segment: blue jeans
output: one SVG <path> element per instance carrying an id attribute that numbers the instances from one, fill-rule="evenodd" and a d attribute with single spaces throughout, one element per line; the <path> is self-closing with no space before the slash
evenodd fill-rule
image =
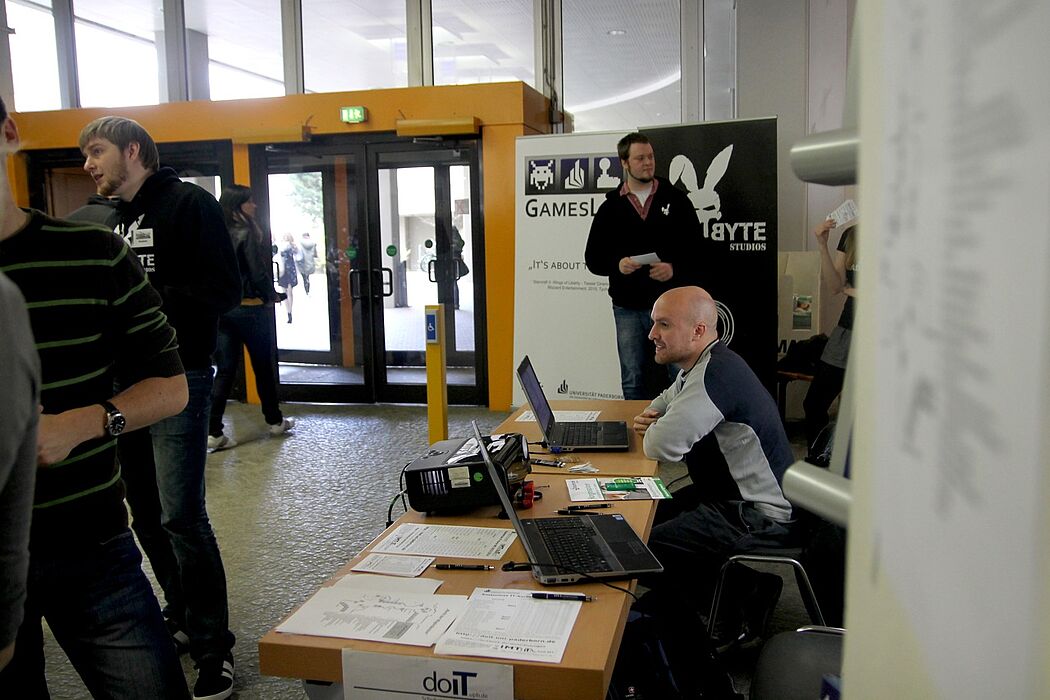
<path id="1" fill-rule="evenodd" d="M 664 367 L 655 362 L 655 346 L 648 336 L 653 325 L 649 310 L 627 309 L 613 305 L 613 309 L 621 376 L 621 383 L 624 400 L 642 399 L 649 400 L 654 398 L 672 383 L 677 373 L 677 369 L 670 365 Z"/>
<path id="2" fill-rule="evenodd" d="M 14 660 L 0 675 L 1 697 L 36 699 L 49 697 L 45 675 L 41 618 L 46 620 L 53 634 L 94 698 L 187 698 L 188 691 L 180 663 L 151 586 L 141 568 L 141 556 L 128 529 L 102 543 L 46 544 L 35 543 L 31 556 L 25 617 L 19 629 Z"/>
<path id="3" fill-rule="evenodd" d="M 198 664 L 204 659 L 222 658 L 234 645 L 234 637 L 229 630 L 226 576 L 218 547 L 205 506 L 205 473 L 209 412 L 211 400 L 212 373 L 210 368 L 206 370 L 190 370 L 186 372 L 189 391 L 189 401 L 184 411 L 151 425 L 158 487 L 162 510 L 162 523 L 170 536 L 178 567 L 178 582 L 181 588 L 185 619 L 175 619 L 190 638 L 190 655 Z"/>
<path id="4" fill-rule="evenodd" d="M 217 369 L 213 390 L 208 434 L 215 436 L 223 435 L 223 416 L 242 353 L 242 344 L 247 347 L 255 377 L 255 383 L 266 423 L 270 425 L 280 425 L 283 419 L 277 396 L 277 353 L 273 306 L 266 304 L 251 306 L 239 306 L 220 317 L 218 340 L 215 357 Z"/>

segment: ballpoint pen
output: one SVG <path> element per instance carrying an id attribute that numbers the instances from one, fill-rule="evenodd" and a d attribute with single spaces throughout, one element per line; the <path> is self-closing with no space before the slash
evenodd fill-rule
<path id="1" fill-rule="evenodd" d="M 579 594 L 546 593 L 544 592 L 532 592 L 531 597 L 535 599 L 572 601 L 587 602 L 595 600 L 594 596 Z"/>
<path id="2" fill-rule="evenodd" d="M 601 514 L 586 510 L 582 510 L 578 509 L 576 510 L 560 509 L 556 511 L 556 514 L 561 515 L 594 515 L 596 516 Z"/>
<path id="3" fill-rule="evenodd" d="M 612 506 L 607 503 L 595 503 L 597 504 L 577 505 L 570 505 L 566 508 L 570 511 L 581 511 L 586 510 L 608 508 Z"/>
<path id="4" fill-rule="evenodd" d="M 494 566 L 486 565 L 460 564 L 437 564 L 433 566 L 438 570 L 457 570 L 480 571 L 494 570 Z"/>

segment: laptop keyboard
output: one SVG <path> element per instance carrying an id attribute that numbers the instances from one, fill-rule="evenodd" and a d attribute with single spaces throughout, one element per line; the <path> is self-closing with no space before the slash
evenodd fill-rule
<path id="1" fill-rule="evenodd" d="M 594 541 L 595 535 L 594 530 L 583 523 L 581 518 L 565 518 L 540 518 L 533 521 L 536 525 L 548 549 L 552 563 L 566 566 L 565 572 L 576 572 L 595 573 L 613 570 L 603 555 L 601 549 Z"/>
<path id="2" fill-rule="evenodd" d="M 594 422 L 569 422 L 567 423 L 559 424 L 561 431 L 561 443 L 565 445 L 598 445 L 599 429 L 598 423 Z"/>

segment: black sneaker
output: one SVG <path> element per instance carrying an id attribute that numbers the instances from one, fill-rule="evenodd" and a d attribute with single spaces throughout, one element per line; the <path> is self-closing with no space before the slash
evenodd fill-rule
<path id="1" fill-rule="evenodd" d="M 230 697 L 233 691 L 234 675 L 234 661 L 232 652 L 227 652 L 226 656 L 221 659 L 211 658 L 203 660 L 198 666 L 198 677 L 193 689 L 193 700 L 224 700 Z"/>
<path id="2" fill-rule="evenodd" d="M 167 629 L 175 644 L 178 655 L 186 654 L 190 648 L 188 635 L 180 626 L 177 621 L 170 617 L 164 617 Z"/>

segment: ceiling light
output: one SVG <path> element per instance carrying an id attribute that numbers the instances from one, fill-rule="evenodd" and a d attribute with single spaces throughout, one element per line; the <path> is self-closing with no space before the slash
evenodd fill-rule
<path id="1" fill-rule="evenodd" d="M 623 29 L 612 29 L 608 30 L 607 34 L 611 36 L 621 36 L 626 35 L 627 31 Z"/>

